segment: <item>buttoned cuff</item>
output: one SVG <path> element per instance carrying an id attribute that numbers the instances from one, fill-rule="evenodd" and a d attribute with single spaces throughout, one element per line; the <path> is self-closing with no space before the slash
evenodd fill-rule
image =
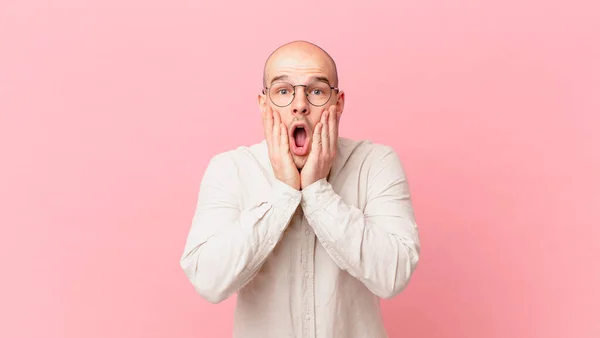
<path id="1" fill-rule="evenodd" d="M 317 213 L 325 209 L 330 202 L 335 198 L 336 194 L 331 184 L 324 177 L 301 190 L 302 195 L 301 204 L 305 215 L 309 220 Z"/>

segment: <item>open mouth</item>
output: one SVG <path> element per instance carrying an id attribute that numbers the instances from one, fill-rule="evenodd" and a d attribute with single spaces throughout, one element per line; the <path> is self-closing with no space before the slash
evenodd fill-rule
<path id="1" fill-rule="evenodd" d="M 290 143 L 292 152 L 296 155 L 301 156 L 305 155 L 308 149 L 308 131 L 305 125 L 298 125 L 294 127 L 293 132 L 291 136 L 292 139 Z"/>
<path id="2" fill-rule="evenodd" d="M 298 126 L 298 127 L 294 129 L 293 138 L 294 136 L 295 146 L 298 147 L 302 147 L 306 144 L 307 134 L 306 129 L 302 126 Z"/>

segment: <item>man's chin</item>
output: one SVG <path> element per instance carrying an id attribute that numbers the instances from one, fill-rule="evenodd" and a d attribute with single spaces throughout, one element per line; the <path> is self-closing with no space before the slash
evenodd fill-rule
<path id="1" fill-rule="evenodd" d="M 306 162 L 308 155 L 303 156 L 299 156 L 293 155 L 293 161 L 299 171 L 303 168 Z"/>

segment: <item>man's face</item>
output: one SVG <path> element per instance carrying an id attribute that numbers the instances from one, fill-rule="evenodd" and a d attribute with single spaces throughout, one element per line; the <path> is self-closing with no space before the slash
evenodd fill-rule
<path id="1" fill-rule="evenodd" d="M 292 51 L 284 51 L 280 54 L 274 54 L 266 68 L 266 88 L 264 94 L 259 95 L 259 105 L 264 114 L 267 105 L 280 114 L 282 121 L 287 127 L 289 135 L 290 152 L 297 168 L 302 170 L 311 150 L 314 128 L 321 118 L 321 114 L 332 105 L 336 105 L 336 109 L 339 115 L 343 111 L 344 93 L 329 87 L 336 87 L 333 65 L 322 52 L 296 50 Z"/>

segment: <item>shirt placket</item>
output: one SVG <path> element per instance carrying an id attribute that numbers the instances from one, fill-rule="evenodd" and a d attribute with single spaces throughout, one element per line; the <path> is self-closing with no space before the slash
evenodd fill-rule
<path id="1" fill-rule="evenodd" d="M 304 239 L 302 242 L 302 262 L 303 280 L 302 284 L 303 312 L 302 316 L 303 322 L 303 331 L 302 338 L 315 338 L 315 328 L 314 283 L 314 260 L 315 236 L 311 228 L 306 219 L 302 215 L 302 226 L 304 233 Z"/>

